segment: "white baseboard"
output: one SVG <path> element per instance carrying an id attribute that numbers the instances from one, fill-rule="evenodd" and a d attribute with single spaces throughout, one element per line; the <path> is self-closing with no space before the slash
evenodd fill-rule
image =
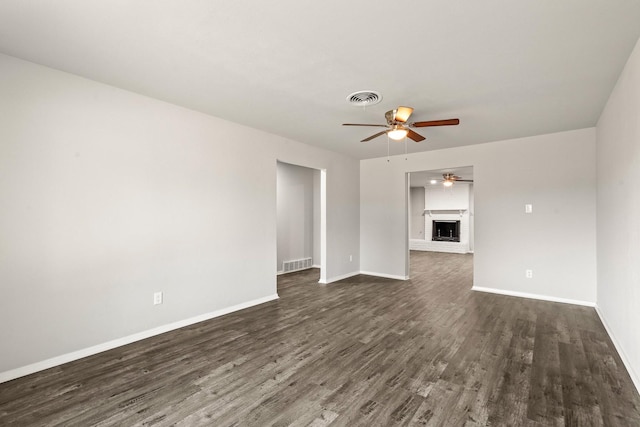
<path id="1" fill-rule="evenodd" d="M 502 295 L 533 299 L 547 301 L 551 302 L 555 302 L 578 305 L 591 307 L 595 307 L 597 305 L 592 302 L 555 297 L 543 295 L 526 293 L 522 292 L 513 291 L 491 288 L 473 286 L 471 290 L 476 291 L 490 293 Z"/>
<path id="2" fill-rule="evenodd" d="M 640 377 L 635 371 L 624 351 L 623 348 L 617 340 L 604 315 L 599 307 L 594 303 L 585 301 L 568 299 L 532 294 L 489 288 L 479 287 L 474 286 L 471 290 L 518 297 L 520 297 L 547 301 L 565 303 L 593 307 L 598 315 L 607 333 L 614 345 L 637 391 L 640 393 Z"/>
<path id="3" fill-rule="evenodd" d="M 315 268 L 320 268 L 322 267 L 318 266 L 312 265 L 314 266 L 298 269 L 285 272 L 281 270 L 282 271 L 277 271 L 277 276 L 283 275 L 286 274 L 299 272 Z"/>
<path id="4" fill-rule="evenodd" d="M 378 277 L 399 280 L 409 280 L 408 276 L 393 275 L 382 273 L 373 272 L 367 271 L 360 271 L 360 274 Z"/>
<path id="5" fill-rule="evenodd" d="M 351 277 L 358 275 L 367 275 L 372 276 L 392 279 L 399 280 L 408 280 L 409 278 L 408 276 L 388 275 L 390 274 L 372 272 L 366 271 L 356 271 L 339 276 L 335 276 L 325 281 L 320 280 L 319 283 L 323 284 L 327 284 L 331 283 Z"/>
<path id="6" fill-rule="evenodd" d="M 167 332 L 237 311 L 254 306 L 278 299 L 280 297 L 276 294 L 256 299 L 229 307 L 218 310 L 158 327 L 76 351 L 48 359 L 28 365 L 0 373 L 0 383 L 5 382 L 66 363 L 109 350 Z"/>
<path id="7" fill-rule="evenodd" d="M 315 268 L 320 269 L 321 267 L 321 265 L 315 264 L 311 266 L 313 267 L 311 268 Z"/>
<path id="8" fill-rule="evenodd" d="M 631 378 L 637 390 L 640 394 L 640 376 L 634 371 L 633 367 L 625 353 L 622 347 L 617 340 L 605 317 L 600 308 L 596 304 L 595 308 L 598 315 L 603 325 L 615 347 L 622 360 L 625 367 Z"/>
<path id="9" fill-rule="evenodd" d="M 359 270 L 354 272 L 352 272 L 338 276 L 335 276 L 331 278 L 324 280 L 325 281 L 321 280 L 317 283 L 325 284 L 329 284 L 334 282 L 352 277 L 360 274 Z"/>

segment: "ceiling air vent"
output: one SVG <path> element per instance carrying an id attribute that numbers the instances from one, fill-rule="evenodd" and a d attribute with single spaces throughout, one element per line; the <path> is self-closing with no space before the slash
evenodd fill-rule
<path id="1" fill-rule="evenodd" d="M 359 91 L 351 94 L 346 97 L 347 101 L 353 106 L 359 106 L 357 107 L 374 105 L 378 103 L 382 100 L 382 96 L 379 92 L 373 91 Z"/>

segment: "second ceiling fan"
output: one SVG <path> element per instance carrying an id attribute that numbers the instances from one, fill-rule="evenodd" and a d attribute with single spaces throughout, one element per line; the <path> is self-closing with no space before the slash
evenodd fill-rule
<path id="1" fill-rule="evenodd" d="M 342 126 L 364 126 L 383 127 L 387 129 L 362 140 L 361 142 L 367 142 L 375 138 L 384 134 L 388 134 L 389 138 L 396 140 L 402 140 L 405 136 L 416 142 L 424 141 L 426 138 L 410 129 L 411 128 L 457 125 L 459 124 L 459 119 L 436 120 L 408 123 L 409 118 L 413 112 L 413 108 L 409 107 L 400 106 L 396 109 L 385 112 L 385 116 L 387 123 L 386 125 L 378 124 L 356 124 L 346 123 Z"/>
<path id="2" fill-rule="evenodd" d="M 468 182 L 472 183 L 475 181 L 467 179 L 463 179 L 459 176 L 456 175 L 452 173 L 443 173 L 443 178 L 442 182 L 445 187 L 450 187 L 456 182 Z"/>

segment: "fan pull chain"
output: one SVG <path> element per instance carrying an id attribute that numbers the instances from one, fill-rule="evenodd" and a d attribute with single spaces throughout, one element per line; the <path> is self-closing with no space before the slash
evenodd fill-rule
<path id="1" fill-rule="evenodd" d="M 405 162 L 407 159 L 408 143 L 407 137 L 405 135 L 404 139 L 405 145 Z"/>
<path id="2" fill-rule="evenodd" d="M 389 156 L 390 158 L 390 139 L 388 133 L 387 134 L 387 160 L 388 164 L 390 161 Z"/>

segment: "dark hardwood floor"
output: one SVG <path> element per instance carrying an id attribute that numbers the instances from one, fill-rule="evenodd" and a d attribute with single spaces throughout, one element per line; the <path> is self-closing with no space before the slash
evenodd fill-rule
<path id="1" fill-rule="evenodd" d="M 362 275 L 326 286 L 318 285 L 317 269 L 281 276 L 278 286 L 281 299 L 93 356 L 0 385 L 0 425 L 131 426 L 237 426 L 388 426 L 395 425 L 498 426 L 597 425 L 620 426 L 640 425 L 640 398 L 593 308 L 472 292 L 472 255 L 413 252 L 412 257 L 412 280 L 403 282 Z"/>

